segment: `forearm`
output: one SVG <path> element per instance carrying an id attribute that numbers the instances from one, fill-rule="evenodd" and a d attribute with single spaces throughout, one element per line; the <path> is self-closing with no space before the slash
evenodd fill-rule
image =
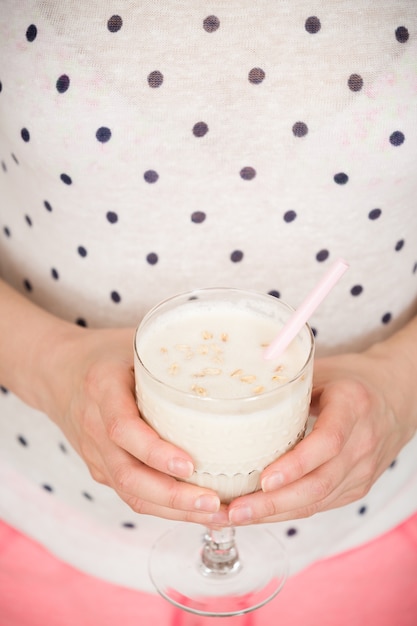
<path id="1" fill-rule="evenodd" d="M 41 409 L 42 382 L 46 374 L 48 361 L 55 345 L 70 333 L 83 332 L 78 327 L 58 318 L 34 304 L 0 279 L 0 384 L 11 390 L 23 400 L 35 408 Z"/>
<path id="2" fill-rule="evenodd" d="M 380 366 L 381 375 L 384 375 L 385 392 L 390 398 L 398 419 L 407 420 L 415 431 L 417 427 L 417 383 L 416 379 L 417 365 L 417 315 L 399 331 L 386 340 L 375 344 L 366 353 L 375 359 Z"/>

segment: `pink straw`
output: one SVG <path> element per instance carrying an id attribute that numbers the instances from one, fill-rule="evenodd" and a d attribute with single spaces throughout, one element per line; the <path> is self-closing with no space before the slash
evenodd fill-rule
<path id="1" fill-rule="evenodd" d="M 331 267 L 298 308 L 264 352 L 264 358 L 268 360 L 276 358 L 280 355 L 295 337 L 317 308 L 349 267 L 348 263 L 342 259 L 338 259 Z"/>

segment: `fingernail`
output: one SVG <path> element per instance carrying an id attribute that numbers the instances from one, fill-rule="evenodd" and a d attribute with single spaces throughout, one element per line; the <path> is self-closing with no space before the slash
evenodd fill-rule
<path id="1" fill-rule="evenodd" d="M 276 490 L 284 484 L 284 477 L 282 473 L 278 472 L 274 472 L 265 477 L 262 481 L 261 485 L 263 492 L 268 492 Z"/>
<path id="2" fill-rule="evenodd" d="M 168 468 L 169 472 L 181 478 L 189 478 L 192 476 L 194 469 L 193 465 L 190 461 L 180 458 L 176 457 L 169 460 L 168 464 Z"/>
<path id="3" fill-rule="evenodd" d="M 197 510 L 211 513 L 215 513 L 219 511 L 220 505 L 220 501 L 218 497 L 213 495 L 203 495 L 195 500 L 194 506 Z"/>
<path id="4" fill-rule="evenodd" d="M 253 513 L 252 509 L 248 506 L 239 506 L 241 507 L 232 508 L 229 513 L 229 519 L 232 524 L 242 523 L 251 521 L 253 517 Z"/>

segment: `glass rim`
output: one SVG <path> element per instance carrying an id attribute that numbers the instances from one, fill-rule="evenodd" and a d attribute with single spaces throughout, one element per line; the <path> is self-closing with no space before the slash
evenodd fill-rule
<path id="1" fill-rule="evenodd" d="M 205 396 L 199 396 L 191 392 L 180 389 L 162 380 L 150 371 L 143 362 L 139 354 L 137 344 L 137 338 L 141 328 L 152 316 L 157 310 L 174 301 L 186 297 L 190 300 L 197 299 L 198 294 L 203 293 L 210 293 L 218 292 L 244 294 L 264 299 L 274 298 L 281 306 L 285 308 L 290 312 L 295 312 L 294 308 L 286 302 L 267 293 L 259 292 L 255 290 L 243 289 L 230 287 L 209 287 L 205 288 L 198 288 L 188 291 L 181 292 L 163 299 L 152 307 L 144 316 L 136 327 L 134 334 L 134 352 L 142 368 L 152 381 L 169 389 L 180 397 L 187 398 L 199 403 L 222 403 L 231 404 L 234 402 L 259 402 L 266 399 L 270 396 L 278 393 L 287 388 L 302 377 L 313 358 L 315 349 L 315 338 L 311 328 L 307 321 L 302 328 L 307 330 L 310 340 L 310 348 L 307 356 L 302 366 L 295 376 L 271 390 L 255 395 L 239 396 L 231 398 L 217 398 Z"/>

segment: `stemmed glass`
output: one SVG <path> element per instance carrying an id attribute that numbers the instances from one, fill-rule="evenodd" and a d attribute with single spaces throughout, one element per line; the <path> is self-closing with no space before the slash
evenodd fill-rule
<path id="1" fill-rule="evenodd" d="M 215 370 L 224 370 L 228 356 L 225 344 L 235 333 L 239 335 L 240 319 L 251 320 L 260 369 L 263 349 L 293 313 L 293 309 L 282 301 L 271 296 L 243 290 L 223 288 L 198 290 L 173 297 L 157 305 L 144 317 L 135 334 L 134 350 L 137 403 L 142 416 L 162 437 L 188 452 L 194 460 L 195 470 L 189 482 L 216 490 L 223 502 L 260 489 L 260 473 L 269 464 L 295 445 L 304 436 L 309 410 L 312 382 L 314 339 L 310 328 L 306 323 L 291 344 L 298 354 L 297 368 L 288 378 L 282 361 L 270 363 L 273 384 L 267 390 L 252 384 L 258 374 L 252 360 L 252 371 L 247 375 L 252 334 L 243 329 L 237 353 L 244 365 L 227 373 L 249 383 L 245 395 L 208 395 L 197 376 L 216 376 Z M 288 561 L 285 549 L 277 537 L 264 526 L 216 527 L 205 529 L 196 524 L 179 523 L 157 540 L 152 549 L 149 564 L 150 577 L 159 593 L 177 607 L 199 615 L 226 616 L 242 614 L 260 607 L 273 598 L 282 588 L 287 577 Z M 201 358 L 195 375 L 197 382 L 188 389 L 181 388 L 179 369 L 190 369 L 194 357 L 211 358 L 210 367 L 201 367 Z M 178 323 L 188 330 L 186 340 L 179 336 Z M 197 333 L 198 340 L 192 344 L 189 333 Z M 161 375 L 163 368 L 169 374 Z"/>

